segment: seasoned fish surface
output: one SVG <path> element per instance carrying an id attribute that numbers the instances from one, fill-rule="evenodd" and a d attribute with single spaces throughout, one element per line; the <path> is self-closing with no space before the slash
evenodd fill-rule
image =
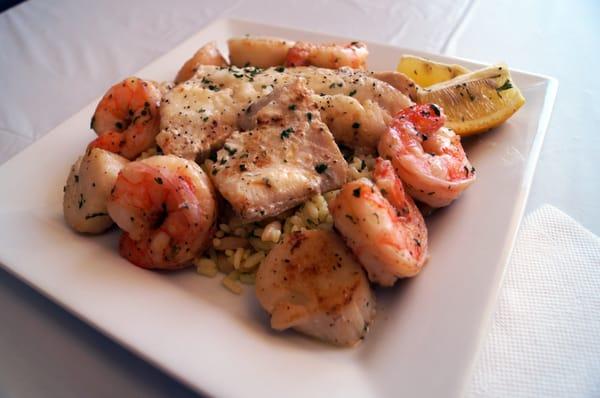
<path id="1" fill-rule="evenodd" d="M 384 81 L 374 78 L 367 72 L 345 68 L 335 70 L 312 67 L 297 67 L 291 68 L 277 67 L 268 69 L 206 66 L 200 66 L 194 78 L 176 87 L 167 94 L 161 106 L 161 130 L 156 140 L 165 153 L 191 158 L 206 156 L 211 150 L 220 148 L 226 138 L 236 130 L 253 128 L 253 113 L 245 113 L 249 105 L 269 94 L 276 88 L 286 85 L 299 78 L 303 79 L 307 87 L 314 91 L 313 99 L 317 104 L 321 118 L 328 126 L 337 141 L 360 150 L 371 152 L 375 150 L 379 138 L 395 114 L 413 103 L 408 97 Z"/>
<path id="2" fill-rule="evenodd" d="M 224 143 L 224 148 L 217 153 L 217 158 L 212 167 L 211 176 L 215 186 L 242 219 L 252 221 L 261 219 L 278 214 L 303 202 L 316 193 L 326 192 L 338 188 L 346 181 L 347 165 L 328 128 L 320 119 L 316 104 L 312 99 L 311 92 L 303 86 L 301 81 L 297 80 L 291 84 L 277 89 L 252 107 L 257 109 L 254 113 L 256 128 L 246 132 L 236 132 Z"/>
<path id="3" fill-rule="evenodd" d="M 165 154 L 173 154 L 193 161 L 198 157 L 204 157 L 210 150 L 221 146 L 225 140 L 236 128 L 238 103 L 233 97 L 231 88 L 217 91 L 207 87 L 201 81 L 189 80 L 176 86 L 164 96 L 160 109 L 161 115 L 161 131 L 156 138 L 157 143 L 162 149 Z"/>
<path id="4" fill-rule="evenodd" d="M 302 333 L 339 345 L 353 345 L 364 337 L 375 316 L 375 299 L 363 270 L 338 235 L 333 231 L 312 230 L 293 233 L 271 251 L 259 269 L 256 280 L 256 294 L 263 308 L 271 314 L 271 327 L 277 330 L 293 328 Z"/>

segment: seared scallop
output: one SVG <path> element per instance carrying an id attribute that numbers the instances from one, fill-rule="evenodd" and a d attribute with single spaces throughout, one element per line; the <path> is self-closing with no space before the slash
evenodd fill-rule
<path id="1" fill-rule="evenodd" d="M 292 328 L 300 332 L 337 345 L 350 346 L 364 338 L 375 315 L 375 299 L 364 272 L 336 232 L 320 230 L 294 232 L 287 236 L 281 244 L 273 248 L 259 269 L 256 279 L 256 291 L 258 299 L 265 310 L 271 314 L 271 327 L 277 330 Z"/>
<path id="2" fill-rule="evenodd" d="M 63 203 L 63 209 L 65 220 L 70 227 L 79 232 L 94 234 L 103 232 L 114 223 L 107 213 L 107 202 L 120 170 L 127 164 L 128 160 L 121 156 L 99 148 L 94 148 L 78 159 L 71 168 L 64 190 Z"/>
<path id="3" fill-rule="evenodd" d="M 283 39 L 263 37 L 243 37 L 241 38 L 232 38 L 228 40 L 229 56 L 231 64 L 240 67 L 251 66 L 263 68 L 267 68 L 273 66 L 283 65 L 286 59 L 289 49 L 293 47 L 295 43 L 292 41 L 288 41 Z"/>

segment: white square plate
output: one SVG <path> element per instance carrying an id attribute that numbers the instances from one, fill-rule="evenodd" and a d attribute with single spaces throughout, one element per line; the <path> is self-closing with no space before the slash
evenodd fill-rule
<path id="1" fill-rule="evenodd" d="M 457 202 L 428 219 L 431 259 L 419 277 L 398 283 L 394 288 L 377 290 L 378 308 L 376 323 L 364 342 L 354 349 L 339 349 L 290 333 L 277 334 L 269 330 L 268 320 L 258 306 L 250 287 L 240 299 L 221 287 L 219 280 L 199 277 L 192 269 L 170 274 L 146 271 L 131 265 L 118 256 L 116 231 L 96 238 L 77 235 L 66 226 L 62 217 L 62 188 L 71 165 L 94 135 L 88 127 L 96 100 L 0 168 L 0 186 L 4 187 L 0 200 L 0 261 L 8 270 L 139 355 L 197 390 L 220 396 L 398 396 L 457 396 L 461 393 L 496 296 L 517 232 L 557 89 L 556 81 L 547 77 L 515 71 L 511 74 L 527 99 L 526 105 L 502 127 L 464 143 L 469 156 L 478 171 L 478 180 Z M 216 21 L 136 74 L 141 77 L 168 81 L 200 45 L 215 39 L 223 49 L 227 38 L 248 33 L 313 41 L 350 41 L 339 37 L 233 20 Z M 368 42 L 371 55 L 368 63 L 373 70 L 393 69 L 402 53 L 411 53 L 476 68 L 482 64 Z"/>

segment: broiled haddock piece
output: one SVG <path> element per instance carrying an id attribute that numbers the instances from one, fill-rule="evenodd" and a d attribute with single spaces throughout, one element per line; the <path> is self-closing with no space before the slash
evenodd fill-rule
<path id="1" fill-rule="evenodd" d="M 165 154 L 173 154 L 191 160 L 199 160 L 208 154 L 210 150 L 220 147 L 233 131 L 237 130 L 237 111 L 239 104 L 232 95 L 231 90 L 213 90 L 216 86 L 209 88 L 201 81 L 192 79 L 179 84 L 164 95 L 160 109 L 161 119 L 161 132 L 157 135 L 156 142 Z"/>
<path id="2" fill-rule="evenodd" d="M 413 103 L 408 97 L 387 83 L 371 76 L 369 72 L 342 68 L 336 70 L 312 67 L 300 67 L 290 68 L 278 67 L 266 69 L 228 67 L 200 66 L 194 78 L 176 87 L 166 95 L 161 106 L 161 130 L 156 139 L 163 152 L 193 159 L 205 157 L 210 150 L 218 149 L 232 132 L 239 129 L 245 130 L 253 127 L 253 112 L 245 114 L 250 104 L 271 93 L 273 89 L 290 83 L 298 78 L 303 78 L 307 87 L 314 91 L 313 99 L 317 104 L 321 118 L 328 126 L 337 142 L 368 152 L 374 151 L 381 136 L 394 115 Z"/>
<path id="3" fill-rule="evenodd" d="M 305 201 L 312 195 L 337 189 L 346 181 L 348 166 L 337 146 L 328 128 L 320 119 L 316 104 L 312 99 L 311 93 L 299 79 L 289 85 L 277 89 L 262 101 L 255 115 L 258 120 L 258 128 L 245 132 L 235 132 L 226 142 L 223 149 L 217 153 L 217 158 L 212 167 L 211 176 L 216 187 L 241 218 L 247 221 L 254 221 L 276 215 Z"/>

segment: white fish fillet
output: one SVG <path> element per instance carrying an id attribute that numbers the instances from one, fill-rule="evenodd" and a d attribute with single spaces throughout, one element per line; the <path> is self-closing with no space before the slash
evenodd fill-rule
<path id="1" fill-rule="evenodd" d="M 309 91 L 297 80 L 291 84 L 277 89 L 260 103 L 262 107 L 254 113 L 257 128 L 246 132 L 236 132 L 226 141 L 224 148 L 218 152 L 210 174 L 215 186 L 242 219 L 252 221 L 276 215 L 303 202 L 315 194 L 337 189 L 346 181 L 348 166 L 326 125 L 320 121 L 317 107 Z"/>
<path id="2" fill-rule="evenodd" d="M 246 117 L 246 111 L 251 104 L 272 92 L 274 88 L 288 84 L 298 78 L 303 78 L 308 88 L 314 91 L 313 96 L 318 105 L 321 118 L 329 127 L 337 142 L 361 150 L 370 152 L 375 151 L 379 137 L 385 130 L 392 116 L 405 107 L 412 105 L 412 101 L 405 95 L 384 81 L 374 78 L 367 72 L 343 68 L 336 70 L 312 67 L 302 67 L 290 68 L 278 67 L 266 69 L 206 66 L 201 66 L 193 79 L 179 85 L 165 95 L 161 108 L 161 131 L 157 137 L 157 142 L 164 152 L 192 159 L 206 157 L 211 150 L 220 148 L 227 137 L 237 130 L 249 129 L 253 125 Z"/>

